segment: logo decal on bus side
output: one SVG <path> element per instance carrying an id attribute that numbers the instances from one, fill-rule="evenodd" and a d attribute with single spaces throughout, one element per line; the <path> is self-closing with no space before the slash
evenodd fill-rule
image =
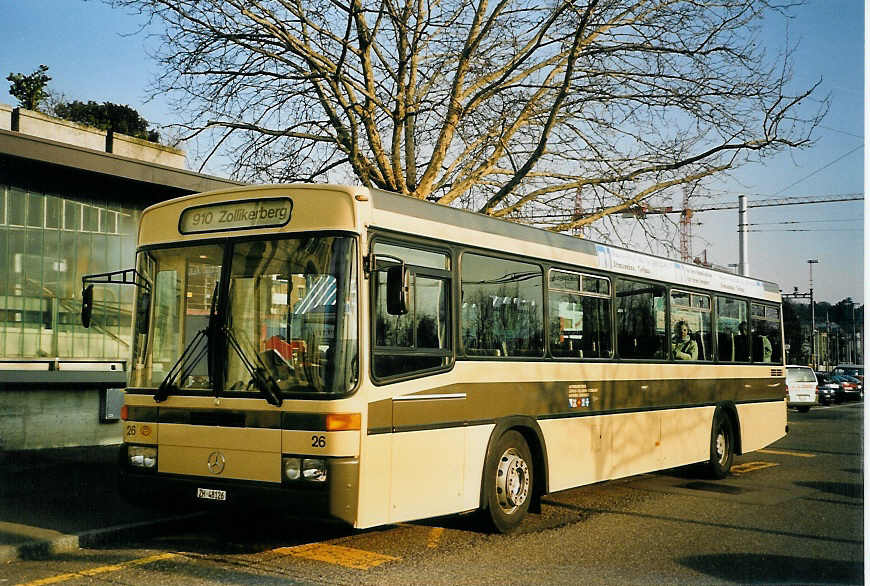
<path id="1" fill-rule="evenodd" d="M 598 392 L 598 388 L 588 388 L 586 384 L 573 384 L 568 386 L 568 403 L 570 408 L 586 408 L 591 406 L 591 395 Z"/>

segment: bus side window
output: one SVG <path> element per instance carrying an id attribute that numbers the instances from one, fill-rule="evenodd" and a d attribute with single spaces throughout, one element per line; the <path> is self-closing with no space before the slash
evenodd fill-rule
<path id="1" fill-rule="evenodd" d="M 658 285 L 618 278 L 614 282 L 617 323 L 617 341 L 620 358 L 635 359 L 666 359 L 668 355 L 665 326 L 666 315 L 665 311 L 665 288 Z"/>
<path id="2" fill-rule="evenodd" d="M 549 276 L 550 352 L 556 358 L 608 358 L 612 356 L 611 341 L 611 318 L 610 281 L 606 278 L 567 271 L 552 269 Z"/>
<path id="3" fill-rule="evenodd" d="M 752 355 L 753 362 L 782 364 L 782 359 L 780 315 L 779 308 L 771 306 L 752 303 Z"/>
<path id="4" fill-rule="evenodd" d="M 376 264 L 372 273 L 373 289 L 372 311 L 374 336 L 373 369 L 376 378 L 387 378 L 448 367 L 452 358 L 450 326 L 450 259 L 446 254 L 415 249 L 402 246 L 377 242 L 372 249 Z M 388 268 L 403 260 L 409 272 L 407 304 L 407 314 L 390 314 L 387 305 L 387 278 Z"/>
<path id="5" fill-rule="evenodd" d="M 461 268 L 462 278 L 461 290 L 463 307 L 461 327 L 464 350 L 467 355 L 500 357 L 513 356 L 544 356 L 543 277 L 542 270 L 539 265 L 467 253 L 462 256 Z"/>

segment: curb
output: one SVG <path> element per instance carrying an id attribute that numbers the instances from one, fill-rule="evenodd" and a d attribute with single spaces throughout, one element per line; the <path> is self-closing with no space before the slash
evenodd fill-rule
<path id="1" fill-rule="evenodd" d="M 0 546 L 0 563 L 25 560 L 37 560 L 46 559 L 58 553 L 67 553 L 83 548 L 110 543 L 126 533 L 135 531 L 138 536 L 162 530 L 171 529 L 176 525 L 180 525 L 203 516 L 206 512 L 198 512 L 168 517 L 87 531 L 78 534 L 64 535 L 49 540 L 36 540 L 14 545 Z"/>

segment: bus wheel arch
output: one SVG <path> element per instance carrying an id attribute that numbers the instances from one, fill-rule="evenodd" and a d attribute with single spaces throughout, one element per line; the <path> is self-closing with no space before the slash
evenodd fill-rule
<path id="1" fill-rule="evenodd" d="M 710 456 L 707 465 L 708 472 L 712 478 L 719 479 L 725 478 L 730 471 L 734 456 L 740 453 L 740 444 L 739 421 L 736 407 L 731 403 L 721 403 L 716 406 L 712 420 L 710 438 Z"/>
<path id="2" fill-rule="evenodd" d="M 518 526 L 527 512 L 539 513 L 541 509 L 541 497 L 548 492 L 546 446 L 539 426 L 532 417 L 514 416 L 498 420 L 490 436 L 487 447 L 482 474 L 480 501 L 480 511 L 494 529 L 501 532 L 509 532 Z M 507 515 L 494 509 L 498 507 L 496 495 L 496 485 L 499 474 L 504 472 L 504 466 L 511 466 L 514 474 L 514 482 L 523 480 L 523 475 L 528 474 L 530 484 L 528 491 L 518 515 Z M 519 462 L 512 463 L 501 457 L 507 454 L 509 460 L 519 456 L 520 461 L 527 457 L 530 461 L 526 464 Z"/>
<path id="3" fill-rule="evenodd" d="M 734 444 L 734 455 L 743 455 L 740 428 L 741 430 L 739 415 L 736 406 L 733 402 L 722 402 L 717 405 L 717 409 L 723 410 L 727 415 L 729 417 L 732 428 Z"/>

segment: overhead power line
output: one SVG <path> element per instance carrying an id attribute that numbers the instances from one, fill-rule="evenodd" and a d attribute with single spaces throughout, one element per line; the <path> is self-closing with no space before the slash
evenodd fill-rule
<path id="1" fill-rule="evenodd" d="M 862 143 L 830 162 L 815 170 L 782 189 L 777 193 L 781 193 L 790 189 L 794 186 L 830 167 L 846 157 L 863 148 L 863 141 Z"/>
<path id="2" fill-rule="evenodd" d="M 860 193 L 852 193 L 817 195 L 778 197 L 780 198 L 775 198 L 748 200 L 748 207 L 768 207 L 854 201 L 864 200 L 864 192 Z M 598 210 L 587 210 L 581 215 L 570 212 L 556 212 L 525 215 L 517 219 L 521 221 L 538 223 L 561 222 L 572 219 L 578 219 L 596 212 Z M 648 215 L 675 214 L 683 214 L 686 210 L 675 208 L 671 206 L 661 207 L 654 207 L 642 204 L 627 209 L 619 213 L 625 216 L 629 215 L 642 218 Z M 690 213 L 734 209 L 740 207 L 737 201 L 731 202 L 714 202 L 689 207 Z"/>
<path id="3" fill-rule="evenodd" d="M 749 226 L 776 225 L 801 224 L 812 223 L 829 223 L 852 222 L 863 222 L 863 218 L 842 218 L 840 219 L 824 219 L 802 220 L 796 220 L 773 222 L 755 222 L 747 224 Z"/>
<path id="4" fill-rule="evenodd" d="M 799 229 L 793 228 L 795 229 L 748 229 L 747 232 L 832 232 L 862 232 L 862 229 L 854 229 L 832 228 L 828 229 L 822 228 L 811 228 Z"/>
<path id="5" fill-rule="evenodd" d="M 753 200 L 747 202 L 747 207 L 772 207 L 777 206 L 840 202 L 860 200 L 864 199 L 864 193 L 849 193 L 843 194 L 798 196 Z M 641 216 L 648 214 L 681 214 L 686 211 L 669 206 L 665 207 L 649 207 L 641 205 L 631 208 L 626 212 Z M 725 210 L 730 209 L 737 209 L 740 204 L 736 201 L 731 202 L 713 202 L 690 207 L 692 212 Z"/>

